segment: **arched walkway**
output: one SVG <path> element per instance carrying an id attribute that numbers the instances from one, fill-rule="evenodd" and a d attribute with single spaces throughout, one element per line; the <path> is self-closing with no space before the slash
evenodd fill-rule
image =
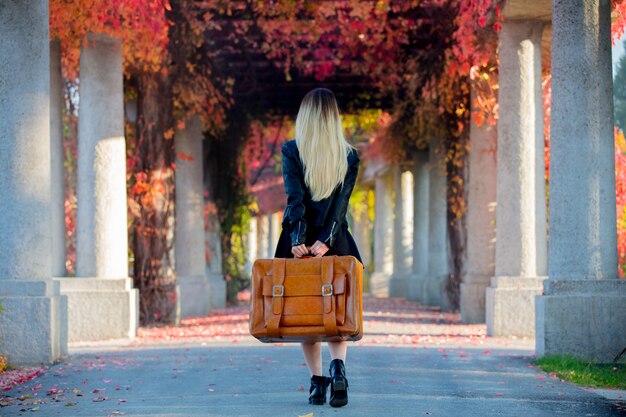
<path id="1" fill-rule="evenodd" d="M 373 233 L 356 234 L 373 267 L 369 279 L 371 294 L 406 299 L 367 299 L 367 337 L 349 352 L 354 405 L 346 409 L 347 415 L 426 414 L 453 415 L 460 409 L 471 415 L 619 415 L 616 406 L 590 393 L 553 379 L 528 366 L 531 355 L 572 354 L 592 360 L 610 362 L 626 345 L 626 281 L 617 279 L 614 158 L 610 66 L 610 2 L 597 0 L 550 2 L 509 0 L 502 11 L 505 19 L 499 36 L 499 118 L 496 126 L 471 124 L 467 206 L 467 257 L 460 292 L 460 313 L 445 312 L 453 307 L 445 289 L 452 272 L 449 232 L 447 166 L 441 137 L 431 138 L 428 146 L 397 165 L 373 157 L 362 174 L 362 186 L 375 192 L 374 221 L 354 215 L 353 226 Z M 0 74 L 0 232 L 0 349 L 15 365 L 55 364 L 41 377 L 4 394 L 2 415 L 19 415 L 23 410 L 62 415 L 276 415 L 277 406 L 295 415 L 331 412 L 303 406 L 305 376 L 297 346 L 261 346 L 245 335 L 245 309 L 221 311 L 226 297 L 217 216 L 205 218 L 202 147 L 203 131 L 196 118 L 170 132 L 176 144 L 176 170 L 153 171 L 158 180 L 175 185 L 176 217 L 165 215 L 162 247 L 166 266 L 167 300 L 173 299 L 172 321 L 183 326 L 157 330 L 138 329 L 139 301 L 128 270 L 125 121 L 132 106 L 124 104 L 121 40 L 92 32 L 81 50 L 81 101 L 79 129 L 77 259 L 76 277 L 64 277 L 59 194 L 63 174 L 59 167 L 60 54 L 54 42 L 50 45 L 47 0 L 6 2 L 0 9 L 0 50 L 6 51 Z M 280 228 L 280 207 L 272 207 L 251 220 L 247 240 L 249 266 L 256 257 L 270 257 Z M 552 90 L 549 202 L 546 209 L 541 80 L 548 36 Z M 175 263 L 169 260 L 168 245 L 172 245 Z"/>

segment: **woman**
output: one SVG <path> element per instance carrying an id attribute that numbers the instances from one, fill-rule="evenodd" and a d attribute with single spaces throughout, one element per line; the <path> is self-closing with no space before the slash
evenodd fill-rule
<path id="1" fill-rule="evenodd" d="M 328 89 L 318 88 L 308 93 L 303 99 L 296 120 L 296 139 L 285 143 L 282 148 L 283 177 L 287 196 L 287 206 L 284 213 L 281 233 L 276 249 L 275 258 L 298 258 L 308 255 L 319 257 L 331 255 L 352 255 L 362 262 L 356 245 L 348 230 L 346 215 L 349 199 L 357 177 L 360 160 L 356 150 L 345 140 L 335 95 Z M 347 342 L 328 342 L 331 357 L 330 368 L 330 379 L 322 375 L 321 343 L 302 343 L 305 360 L 311 375 L 309 404 L 325 404 L 327 388 L 330 384 L 330 406 L 339 407 L 346 405 L 348 384 L 345 373 Z"/>

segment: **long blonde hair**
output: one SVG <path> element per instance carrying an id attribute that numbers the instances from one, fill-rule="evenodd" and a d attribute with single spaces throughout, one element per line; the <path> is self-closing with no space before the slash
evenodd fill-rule
<path id="1" fill-rule="evenodd" d="M 330 196 L 338 185 L 342 185 L 348 169 L 347 155 L 353 147 L 345 139 L 337 103 L 334 94 L 330 90 L 323 88 L 318 88 L 307 93 L 302 102 L 296 120 L 296 142 L 302 162 L 304 166 L 305 182 L 311 192 L 313 201 L 319 201 Z"/>

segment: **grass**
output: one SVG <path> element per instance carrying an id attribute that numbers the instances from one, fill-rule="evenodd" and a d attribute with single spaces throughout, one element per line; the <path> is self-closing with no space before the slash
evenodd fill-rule
<path id="1" fill-rule="evenodd" d="M 554 374 L 561 379 L 580 385 L 588 387 L 621 389 L 626 389 L 626 364 L 622 363 L 606 364 L 598 364 L 579 359 L 569 356 L 552 356 L 538 359 L 535 362 L 543 371 Z"/>

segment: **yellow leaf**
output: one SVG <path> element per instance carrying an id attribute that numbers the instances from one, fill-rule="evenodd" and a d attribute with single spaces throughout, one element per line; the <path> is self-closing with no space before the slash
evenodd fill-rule
<path id="1" fill-rule="evenodd" d="M 308 414 L 301 416 L 297 416 L 300 417 L 313 417 L 314 414 L 312 413 L 308 413 Z"/>
<path id="2" fill-rule="evenodd" d="M 170 140 L 173 138 L 174 134 L 174 130 L 175 129 L 171 128 L 167 130 L 163 133 L 163 135 L 165 140 Z"/>

